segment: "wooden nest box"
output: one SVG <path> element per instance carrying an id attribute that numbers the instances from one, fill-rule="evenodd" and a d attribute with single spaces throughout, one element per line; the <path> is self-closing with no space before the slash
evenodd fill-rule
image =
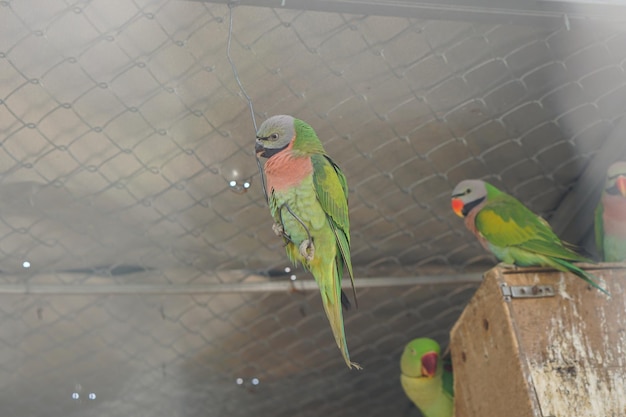
<path id="1" fill-rule="evenodd" d="M 626 417 L 626 264 L 581 265 L 598 277 L 600 285 L 609 290 L 611 298 L 593 288 L 576 276 L 545 269 L 531 268 L 508 269 L 498 266 L 487 272 L 481 285 L 452 329 L 450 344 L 454 371 L 455 417 Z"/>

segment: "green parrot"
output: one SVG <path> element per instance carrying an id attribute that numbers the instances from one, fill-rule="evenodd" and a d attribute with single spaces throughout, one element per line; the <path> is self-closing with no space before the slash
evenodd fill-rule
<path id="1" fill-rule="evenodd" d="M 452 192 L 452 207 L 454 212 L 464 219 L 466 227 L 474 234 L 485 249 L 493 253 L 497 259 L 507 264 L 513 264 L 521 266 L 547 266 L 560 271 L 573 273 L 604 293 L 609 294 L 594 281 L 595 276 L 577 267 L 571 262 L 593 262 L 567 248 L 554 232 L 545 220 L 536 215 L 515 198 L 499 190 L 492 185 L 480 180 L 464 180 L 459 183 Z"/>
<path id="2" fill-rule="evenodd" d="M 597 247 L 600 253 L 601 259 L 608 262 L 621 262 L 626 261 L 626 160 L 612 164 L 608 169 L 606 181 L 603 193 L 595 213 L 595 234 Z"/>
<path id="3" fill-rule="evenodd" d="M 407 397 L 419 408 L 424 417 L 450 417 L 454 416 L 453 383 L 452 367 L 449 360 L 440 359 L 440 347 L 437 342 L 429 338 L 417 338 L 407 344 L 401 357 L 400 365 L 401 369 L 401 384 Z"/>
<path id="4" fill-rule="evenodd" d="M 345 175 L 326 153 L 314 130 L 307 123 L 288 115 L 277 115 L 266 120 L 260 127 L 256 135 L 255 150 L 257 156 L 267 158 L 264 168 L 270 210 L 275 222 L 273 228 L 275 233 L 285 239 L 287 255 L 293 264 L 300 263 L 312 273 L 320 289 L 323 306 L 331 326 L 336 343 L 348 367 L 362 368 L 350 360 L 343 324 L 341 282 L 346 267 L 354 288 L 353 272 L 351 262 L 348 205 L 348 189 Z"/>

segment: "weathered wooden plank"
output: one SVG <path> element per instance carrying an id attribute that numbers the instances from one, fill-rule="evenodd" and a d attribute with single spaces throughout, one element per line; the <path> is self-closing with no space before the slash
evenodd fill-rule
<path id="1" fill-rule="evenodd" d="M 492 270 L 488 274 L 452 330 L 451 337 L 451 350 L 455 379 L 455 412 L 457 417 L 487 416 L 506 416 L 511 415 L 512 410 L 516 410 L 515 417 L 532 417 L 538 415 L 532 411 L 538 407 L 534 402 L 525 379 L 527 372 L 523 367 L 526 363 L 521 360 L 517 339 L 514 333 L 512 319 L 508 304 L 503 302 L 501 290 Z"/>
<path id="2" fill-rule="evenodd" d="M 544 269 L 521 268 L 514 270 L 497 267 L 487 272 L 483 283 L 460 317 L 451 333 L 451 347 L 455 376 L 456 417 L 537 416 L 617 417 L 626 415 L 626 266 L 622 264 L 585 265 L 605 283 L 612 295 L 607 297 L 575 276 Z M 550 284 L 554 289 L 554 296 L 538 298 L 512 298 L 503 296 L 502 287 L 529 286 Z"/>

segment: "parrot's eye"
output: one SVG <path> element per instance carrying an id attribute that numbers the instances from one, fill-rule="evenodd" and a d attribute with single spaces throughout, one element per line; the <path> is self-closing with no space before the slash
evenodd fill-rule
<path id="1" fill-rule="evenodd" d="M 469 188 L 467 188 L 465 192 L 465 194 L 470 194 L 471 193 L 471 189 Z"/>
<path id="2" fill-rule="evenodd" d="M 278 134 L 276 133 L 274 133 L 270 135 L 270 139 L 273 140 L 277 140 L 278 138 Z"/>
<path id="3" fill-rule="evenodd" d="M 411 349 L 411 353 L 414 357 L 416 355 L 416 351 L 413 349 Z"/>

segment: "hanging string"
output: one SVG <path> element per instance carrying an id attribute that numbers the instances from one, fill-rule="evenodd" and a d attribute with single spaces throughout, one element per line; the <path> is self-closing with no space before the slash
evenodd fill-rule
<path id="1" fill-rule="evenodd" d="M 255 136 L 258 129 L 257 127 L 252 100 L 244 88 L 238 73 L 237 68 L 230 54 L 233 28 L 233 10 L 236 6 L 231 3 L 228 5 L 229 9 L 229 26 L 227 44 L 227 58 L 232 70 L 235 79 L 241 92 L 247 101 L 254 128 Z M 263 192 L 267 203 L 269 203 L 269 199 L 267 193 L 265 177 L 263 171 L 261 162 L 258 156 L 255 155 L 260 176 Z"/>

